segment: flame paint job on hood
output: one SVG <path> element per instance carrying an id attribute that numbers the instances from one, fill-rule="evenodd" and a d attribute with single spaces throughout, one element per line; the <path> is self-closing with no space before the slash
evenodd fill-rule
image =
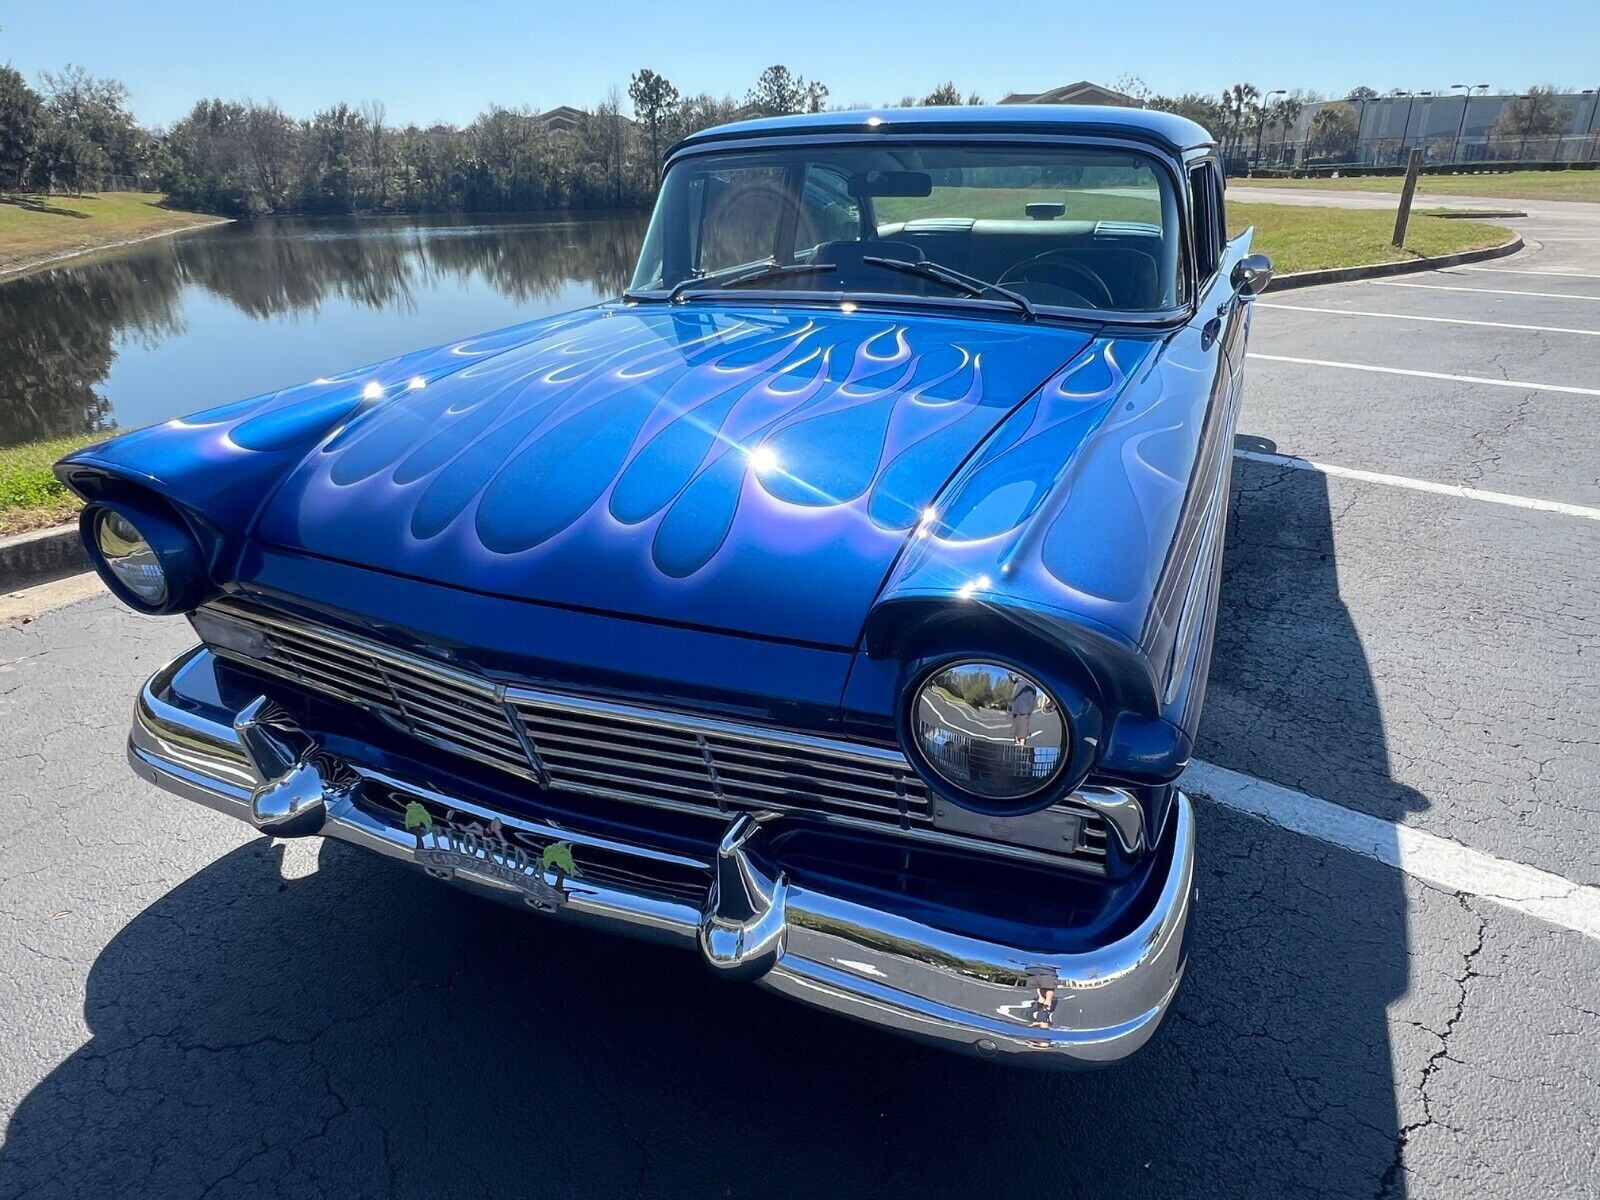
<path id="1" fill-rule="evenodd" d="M 98 475 L 135 481 L 224 534 L 240 537 L 248 533 L 263 502 L 273 494 L 284 475 L 335 428 L 375 406 L 389 402 L 536 337 L 592 318 L 590 313 L 580 312 L 513 326 L 458 342 L 415 352 L 154 425 L 74 452 L 56 466 L 57 475 L 82 495 L 96 490 Z"/>
<path id="2" fill-rule="evenodd" d="M 1066 637 L 1071 629 L 1093 630 L 1130 653 L 1146 657 L 1170 639 L 1175 614 L 1158 610 L 1157 594 L 1178 538 L 1181 520 L 1204 446 L 1206 403 L 1217 367 L 1199 332 L 1188 327 L 1163 342 L 1132 338 L 1099 339 L 1011 417 L 960 472 L 937 502 L 938 518 L 922 526 L 886 581 L 868 624 L 868 647 L 891 635 L 899 611 L 930 601 L 969 603 L 1027 616 L 1031 624 L 1054 625 L 1053 637 Z"/>
<path id="3" fill-rule="evenodd" d="M 412 391 L 356 410 L 294 467 L 261 518 L 260 540 L 336 560 L 546 603 L 821 645 L 852 646 L 885 575 L 927 505 L 998 423 L 1090 342 L 1083 332 L 996 322 L 795 309 L 641 306 L 594 309 Z M 278 411 L 266 429 L 236 428 L 231 441 L 297 445 L 298 416 Z"/>

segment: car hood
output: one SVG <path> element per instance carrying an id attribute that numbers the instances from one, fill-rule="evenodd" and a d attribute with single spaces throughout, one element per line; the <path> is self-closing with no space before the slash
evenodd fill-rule
<path id="1" fill-rule="evenodd" d="M 851 646 L 898 551 L 940 489 L 1001 421 L 1089 343 L 1088 335 L 1067 329 L 867 312 L 612 305 L 537 332 L 519 344 L 364 407 L 300 458 L 263 510 L 255 535 L 268 544 L 457 587 L 578 609 L 816 645 Z"/>

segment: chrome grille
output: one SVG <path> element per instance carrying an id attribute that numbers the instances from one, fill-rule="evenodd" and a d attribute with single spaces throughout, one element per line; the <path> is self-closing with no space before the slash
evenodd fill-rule
<path id="1" fill-rule="evenodd" d="M 928 791 L 899 750 L 505 685 L 437 662 L 279 614 L 252 603 L 225 597 L 196 612 L 195 625 L 214 652 L 361 708 L 426 743 L 558 790 L 705 814 L 753 809 L 826 814 L 833 819 L 869 828 L 895 827 L 927 839 L 970 845 L 976 839 L 937 830 Z M 1100 814 L 1069 799 L 1057 806 L 1080 815 L 1080 842 L 1065 852 L 1080 865 L 1100 870 L 1106 860 L 1106 824 Z M 223 617 L 255 638 L 246 650 L 205 626 L 207 616 Z M 994 851 L 1059 862 L 1063 856 L 977 838 Z"/>
<path id="2" fill-rule="evenodd" d="M 539 780 L 494 684 L 481 677 L 330 632 L 224 599 L 206 607 L 211 611 L 245 625 L 264 636 L 265 654 L 237 657 L 327 695 L 356 704 L 430 744 L 530 779 Z M 228 647 L 208 639 L 213 648 L 228 656 Z"/>
<path id="3" fill-rule="evenodd" d="M 932 824 L 927 791 L 899 752 L 862 745 L 849 745 L 804 735 L 737 726 L 670 713 L 548 693 L 513 690 L 507 696 L 552 784 L 562 789 L 627 799 L 646 796 L 667 806 L 713 807 L 722 811 L 745 809 L 821 811 L 902 825 Z"/>

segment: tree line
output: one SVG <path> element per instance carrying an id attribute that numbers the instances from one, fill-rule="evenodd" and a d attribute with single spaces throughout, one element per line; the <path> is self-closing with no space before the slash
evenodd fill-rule
<path id="1" fill-rule="evenodd" d="M 650 68 L 635 72 L 625 94 L 613 86 L 601 103 L 560 123 L 527 107 L 492 106 L 466 125 L 393 125 L 382 103 L 335 104 L 305 119 L 292 116 L 273 103 L 206 98 L 168 128 L 145 128 L 134 118 L 125 85 L 73 66 L 42 74 L 35 89 L 11 66 L 0 66 L 0 190 L 80 193 L 109 186 L 142 186 L 163 190 L 175 206 L 225 215 L 474 212 L 636 208 L 648 205 L 658 183 L 662 156 L 675 141 L 698 130 L 745 117 L 821 111 L 828 104 L 829 88 L 780 64 L 763 71 L 744 97 L 682 94 L 672 82 Z M 1248 155 L 1252 142 L 1285 140 L 1314 93 L 1262 93 L 1251 83 L 1235 84 L 1217 96 L 1156 94 L 1140 80 L 1124 78 L 1116 85 L 1150 107 L 1187 115 L 1212 131 L 1230 156 Z M 1310 155 L 1331 160 L 1349 156 L 1359 135 L 1357 104 L 1378 94 L 1365 86 L 1320 109 L 1307 132 Z M 1569 118 L 1550 88 L 1537 88 L 1508 103 L 1490 139 L 1535 138 L 1561 132 Z M 922 97 L 904 96 L 900 106 L 979 103 L 949 80 Z"/>
<path id="2" fill-rule="evenodd" d="M 175 206 L 227 215 L 538 211 L 556 209 L 623 209 L 647 206 L 653 197 L 664 152 L 678 139 L 703 128 L 747 117 L 822 111 L 829 88 L 777 64 L 763 71 L 744 97 L 682 94 L 667 78 L 648 68 L 634 73 L 626 94 L 613 87 L 600 104 L 558 123 L 530 108 L 493 105 L 465 126 L 392 124 L 382 103 L 335 104 L 307 118 L 294 117 L 272 102 L 205 98 L 168 128 L 144 128 L 133 118 L 125 85 L 72 67 L 42 75 L 36 90 L 11 66 L 0 67 L 0 190 L 80 193 L 108 186 L 107 177 L 164 191 Z M 914 103 L 960 103 L 953 82 Z"/>

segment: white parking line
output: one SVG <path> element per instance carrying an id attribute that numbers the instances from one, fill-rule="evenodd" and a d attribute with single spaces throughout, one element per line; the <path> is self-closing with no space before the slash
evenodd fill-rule
<path id="1" fill-rule="evenodd" d="M 1371 285 L 1462 292 L 1481 294 L 1492 294 L 1596 302 L 1600 302 L 1600 296 L 1579 295 L 1510 289 L 1486 288 L 1417 283 L 1388 280 L 1370 280 Z"/>
<path id="2" fill-rule="evenodd" d="M 1505 387 L 1600 397 L 1600 389 L 1470 376 L 1411 369 L 1249 352 L 1246 358 L 1259 360 L 1424 378 L 1488 386 Z"/>
<path id="3" fill-rule="evenodd" d="M 1599 273 L 1503 268 L 1490 268 L 1478 266 L 1463 266 L 1450 269 L 1450 274 L 1457 270 L 1462 271 L 1519 275 L 1600 279 Z"/>
<path id="4" fill-rule="evenodd" d="M 1600 940 L 1600 888 L 1578 884 L 1554 874 L 1479 851 L 1438 835 L 1355 811 L 1335 803 L 1205 762 L 1193 762 L 1180 780 L 1185 791 L 1292 831 L 1375 859 L 1420 880 L 1451 891 L 1478 896 L 1505 907 Z"/>
<path id="5" fill-rule="evenodd" d="M 1600 508 L 1484 490 L 1338 466 L 1292 456 L 1240 449 L 1236 449 L 1233 456 L 1246 460 L 1367 482 L 1379 483 L 1410 490 L 1499 504 L 1600 521 Z"/>
<path id="6" fill-rule="evenodd" d="M 1600 336 L 1600 329 L 1557 327 L 1469 319 L 1310 306 L 1268 302 L 1257 300 L 1254 307 L 1357 317 L 1389 319 L 1405 322 L 1412 321 L 1559 334 Z"/>

